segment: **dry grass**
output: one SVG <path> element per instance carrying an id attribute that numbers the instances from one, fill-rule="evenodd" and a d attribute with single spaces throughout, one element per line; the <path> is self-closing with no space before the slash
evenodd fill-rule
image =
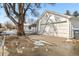
<path id="1" fill-rule="evenodd" d="M 22 37 L 14 36 L 7 36 L 5 40 L 6 40 L 5 43 L 5 45 L 7 49 L 6 50 L 10 53 L 7 55 L 19 55 L 18 51 L 17 53 L 17 48 L 20 49 L 23 47 L 26 48 L 31 48 L 35 46 L 33 45 L 32 41 L 30 41 L 27 37 L 21 36 Z"/>
<path id="2" fill-rule="evenodd" d="M 74 44 L 79 43 L 79 40 L 77 39 L 78 40 L 74 39 L 69 39 L 60 37 L 56 37 L 44 35 L 30 35 L 30 37 L 29 35 L 30 39 L 35 40 L 42 40 L 46 41 L 50 43 L 53 43 L 58 44 L 58 45 L 63 43 L 64 44 L 68 43 L 66 44 L 70 43 L 68 44 Z"/>
<path id="3" fill-rule="evenodd" d="M 21 36 L 22 37 L 14 36 L 8 36 L 7 35 L 5 44 L 6 48 L 6 52 L 7 51 L 9 56 L 19 56 L 30 55 L 34 56 L 32 55 L 78 55 L 74 53 L 78 53 L 79 56 L 78 50 L 79 51 L 78 49 L 77 50 L 76 48 L 79 48 L 78 47 L 79 45 L 79 40 L 75 40 L 75 39 L 69 41 L 68 42 L 66 38 L 60 38 L 51 36 L 41 35 L 31 35 L 27 37 Z M 33 40 L 34 41 L 35 40 L 43 40 L 51 44 L 53 46 L 51 47 L 48 45 L 41 48 L 34 48 Z M 17 50 L 17 48 L 20 49 L 23 47 L 24 48 L 22 52 L 23 53 L 18 53 Z M 65 46 L 69 47 L 70 45 L 70 47 L 73 46 L 76 50 L 77 51 L 73 51 L 73 49 L 67 48 Z M 50 48 L 48 52 L 45 51 L 46 48 Z M 60 53 L 63 51 L 65 53 Z M 77 47 L 75 48 L 74 46 L 78 46 Z"/>

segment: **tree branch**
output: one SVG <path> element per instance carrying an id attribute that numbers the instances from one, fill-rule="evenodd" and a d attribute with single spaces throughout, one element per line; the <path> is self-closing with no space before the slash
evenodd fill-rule
<path id="1" fill-rule="evenodd" d="M 32 3 L 29 3 L 24 11 L 23 15 L 25 15 L 26 12 L 29 8 L 31 4 Z"/>
<path id="2" fill-rule="evenodd" d="M 10 2 L 9 5 L 11 8 L 13 12 L 16 16 L 19 16 L 19 14 L 20 13 L 16 12 L 15 7 L 15 3 L 12 5 Z"/>
<path id="3" fill-rule="evenodd" d="M 18 23 L 19 22 L 15 21 L 15 20 L 12 16 L 11 17 L 9 11 L 7 7 L 7 4 L 5 4 L 7 3 L 3 4 L 5 12 L 6 12 L 6 14 L 10 19 L 10 21 L 11 19 L 16 26 Z"/>

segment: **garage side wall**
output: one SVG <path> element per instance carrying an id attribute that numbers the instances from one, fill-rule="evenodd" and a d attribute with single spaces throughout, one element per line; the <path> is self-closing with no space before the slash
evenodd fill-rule
<path id="1" fill-rule="evenodd" d="M 38 24 L 39 24 L 38 27 L 38 33 L 41 34 L 53 36 L 60 37 L 69 38 L 69 23 L 68 19 L 57 15 L 51 14 L 48 15 L 52 15 L 48 18 L 44 16 L 41 18 Z M 48 19 L 48 23 L 47 21 Z M 47 22 L 47 23 L 46 24 L 46 22 Z"/>

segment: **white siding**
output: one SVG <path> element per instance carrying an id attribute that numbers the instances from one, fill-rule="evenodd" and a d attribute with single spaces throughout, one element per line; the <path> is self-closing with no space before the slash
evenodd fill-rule
<path id="1" fill-rule="evenodd" d="M 39 28 L 40 28 L 40 30 L 39 33 L 41 33 L 41 34 L 45 34 L 45 35 L 52 35 L 52 36 L 57 36 L 57 37 L 65 37 L 65 38 L 69 38 L 69 24 L 67 20 L 69 19 L 59 16 L 53 14 L 48 14 L 52 16 L 49 19 L 47 25 L 46 25 L 47 18 L 44 16 L 40 19 L 39 26 L 40 26 Z M 44 28 L 46 28 L 44 29 Z M 45 26 L 46 26 L 46 27 Z M 44 32 L 43 32 L 44 31 Z"/>

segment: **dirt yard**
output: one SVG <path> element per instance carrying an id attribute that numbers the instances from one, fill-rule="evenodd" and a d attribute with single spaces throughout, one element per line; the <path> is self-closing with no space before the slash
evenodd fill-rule
<path id="1" fill-rule="evenodd" d="M 48 47 L 49 51 L 51 49 L 53 51 L 50 51 L 51 53 L 48 52 L 48 55 L 52 55 L 59 56 L 59 55 L 64 56 L 71 56 L 69 55 L 73 56 L 71 55 L 76 56 L 74 55 L 78 56 L 77 55 L 79 56 L 79 51 L 78 53 L 79 49 L 79 40 L 77 39 L 69 39 L 56 37 L 44 35 L 30 35 L 32 36 L 28 36 L 33 40 L 43 40 L 50 43 L 50 44 Z M 53 46 L 50 47 L 51 44 Z"/>
<path id="2" fill-rule="evenodd" d="M 12 36 L 6 37 L 5 46 L 4 55 L 9 56 L 72 56 L 79 55 L 79 40 L 75 40 L 75 39 L 68 40 L 65 38 L 60 38 L 51 36 L 41 35 L 31 35 L 27 37 L 21 36 L 23 37 Z M 41 40 L 47 42 L 47 43 L 43 45 L 45 46 L 42 46 L 36 47 L 33 43 L 38 40 Z M 2 51 L 0 48 L 0 56 Z"/>
<path id="3" fill-rule="evenodd" d="M 61 46 L 59 45 L 65 44 L 63 45 L 68 44 L 73 44 L 71 45 L 79 43 L 79 40 L 77 39 L 78 40 L 74 39 L 69 39 L 60 37 L 56 37 L 44 35 L 30 35 L 30 37 L 29 35 L 30 39 L 35 40 L 43 40 L 50 43 L 51 44 L 55 44 Z"/>

